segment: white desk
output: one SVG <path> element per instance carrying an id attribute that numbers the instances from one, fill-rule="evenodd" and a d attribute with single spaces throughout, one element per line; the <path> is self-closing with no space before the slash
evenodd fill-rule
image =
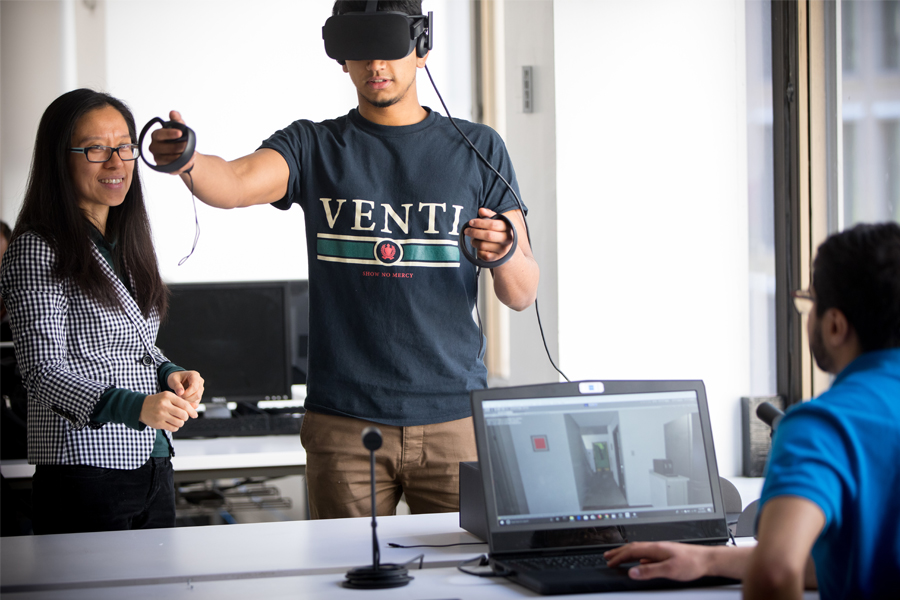
<path id="1" fill-rule="evenodd" d="M 232 477 L 300 475 L 305 474 L 306 454 L 301 444 L 299 435 L 276 435 L 272 436 L 233 437 L 198 440 L 175 440 L 175 455 L 172 460 L 176 481 L 212 479 Z"/>
<path id="2" fill-rule="evenodd" d="M 204 439 L 174 440 L 175 456 L 172 460 L 176 482 L 234 477 L 300 475 L 305 473 L 306 454 L 301 444 L 299 435 L 277 435 Z M 27 464 L 26 459 L 1 461 L 0 471 L 4 477 L 11 480 L 32 478 L 35 466 Z"/>
<path id="3" fill-rule="evenodd" d="M 156 584 L 195 581 L 211 581 L 345 572 L 349 567 L 372 564 L 370 517 L 324 521 L 301 521 L 146 530 L 0 538 L 0 584 L 4 598 L 9 590 L 36 586 L 47 588 L 95 587 L 138 582 Z M 459 513 L 447 513 L 436 515 L 408 515 L 379 518 L 378 533 L 382 548 L 382 562 L 404 562 L 424 552 L 431 567 L 454 566 L 460 561 L 487 551 L 487 544 L 446 548 L 394 549 L 386 547 L 389 541 L 404 544 L 448 544 L 480 541 L 459 527 Z"/>
<path id="4" fill-rule="evenodd" d="M 407 544 L 443 544 L 478 540 L 458 527 L 458 514 L 398 516 L 378 520 L 383 562 L 404 562 L 424 552 L 426 569 L 410 571 L 415 580 L 403 588 L 364 591 L 344 589 L 340 585 L 348 568 L 372 563 L 369 518 L 202 527 L 143 531 L 0 538 L 2 596 L 18 600 L 83 600 L 165 598 L 169 600 L 222 600 L 254 598 L 355 599 L 378 600 L 444 598 L 488 599 L 535 597 L 532 592 L 499 578 L 485 579 L 465 575 L 455 569 L 457 562 L 487 552 L 486 544 L 448 548 L 388 549 L 387 542 Z M 631 600 L 655 597 L 725 599 L 740 599 L 740 586 L 665 592 L 630 592 L 603 596 Z M 572 600 L 598 596 L 594 595 L 571 595 Z M 804 597 L 811 600 L 819 597 L 813 592 Z"/>
<path id="5" fill-rule="evenodd" d="M 8 596 L 16 600 L 103 600 L 142 599 L 239 600 L 255 599 L 276 600 L 344 600 L 420 600 L 437 598 L 475 600 L 493 600 L 535 598 L 540 596 L 522 587 L 502 579 L 487 579 L 468 576 L 450 567 L 412 571 L 413 581 L 405 587 L 382 590 L 351 590 L 339 586 L 343 576 L 338 574 L 201 582 L 194 581 L 150 586 L 97 588 L 51 592 L 16 593 Z M 604 599 L 615 600 L 658 600 L 662 598 L 713 600 L 741 600 L 741 586 L 693 589 L 670 591 L 629 592 L 602 594 L 584 594 L 557 596 L 568 600 Z M 804 600 L 816 600 L 818 593 L 806 592 Z"/>

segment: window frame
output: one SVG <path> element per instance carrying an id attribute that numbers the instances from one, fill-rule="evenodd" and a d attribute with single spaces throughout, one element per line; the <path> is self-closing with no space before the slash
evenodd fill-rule
<path id="1" fill-rule="evenodd" d="M 841 96 L 841 18 L 839 1 L 811 0 L 788 2 L 772 0 L 773 124 L 775 190 L 777 390 L 789 406 L 819 394 L 828 388 L 832 378 L 817 367 L 808 346 L 807 317 L 793 310 L 790 293 L 810 287 L 815 250 L 827 236 L 843 228 L 843 198 Z"/>

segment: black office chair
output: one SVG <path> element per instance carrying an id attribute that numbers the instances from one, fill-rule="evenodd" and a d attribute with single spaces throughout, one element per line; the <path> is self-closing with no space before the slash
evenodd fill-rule
<path id="1" fill-rule="evenodd" d="M 735 531 L 735 536 L 740 537 L 756 537 L 756 533 L 755 528 L 756 524 L 756 520 L 759 504 L 759 500 L 754 500 L 742 512 L 739 517 Z"/>
<path id="2" fill-rule="evenodd" d="M 739 492 L 733 483 L 720 476 L 719 480 L 726 516 L 726 523 L 734 535 L 735 533 L 735 527 L 741 514 L 743 506 L 742 500 Z"/>
<path id="3" fill-rule="evenodd" d="M 27 458 L 27 393 L 21 378 L 13 348 L 5 345 L 0 350 L 0 459 L 6 460 Z M 0 339 L 12 338 L 8 323 L 1 323 L 0 328 Z"/>

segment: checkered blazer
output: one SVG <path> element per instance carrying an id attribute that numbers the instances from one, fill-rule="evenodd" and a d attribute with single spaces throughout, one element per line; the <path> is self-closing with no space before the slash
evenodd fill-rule
<path id="1" fill-rule="evenodd" d="M 149 395 L 160 392 L 156 369 L 167 360 L 154 345 L 160 319 L 155 311 L 146 320 L 133 298 L 95 247 L 92 253 L 112 283 L 124 309 L 105 307 L 89 297 L 72 280 L 61 281 L 54 273 L 55 253 L 48 243 L 37 234 L 30 232 L 20 236 L 9 246 L 0 266 L 0 292 L 9 312 L 16 355 L 28 393 L 28 461 L 32 464 L 88 465 L 115 469 L 136 469 L 147 461 L 154 445 L 156 430 L 149 427 L 139 432 L 122 424 L 89 422 L 99 398 L 112 387 L 122 388 Z"/>

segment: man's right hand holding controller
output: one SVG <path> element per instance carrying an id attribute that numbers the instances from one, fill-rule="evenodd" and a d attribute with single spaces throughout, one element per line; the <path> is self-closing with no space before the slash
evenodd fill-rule
<path id="1" fill-rule="evenodd" d="M 150 132 L 151 142 L 148 149 L 153 156 L 155 165 L 163 165 L 168 164 L 178 159 L 184 151 L 186 146 L 185 142 L 174 143 L 170 141 L 180 138 L 183 134 L 180 130 L 172 128 L 160 128 Z M 183 174 L 190 170 L 194 165 L 195 152 L 187 164 L 173 174 Z M 186 124 L 178 111 L 170 111 L 169 116 L 169 120 L 184 124 Z"/>

